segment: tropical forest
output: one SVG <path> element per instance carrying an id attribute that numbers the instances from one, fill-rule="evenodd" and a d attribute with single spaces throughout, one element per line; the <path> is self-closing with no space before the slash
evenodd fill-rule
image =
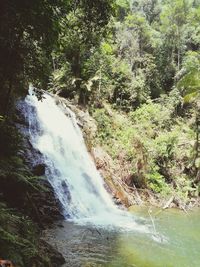
<path id="1" fill-rule="evenodd" d="M 0 0 L 0 267 L 200 267 L 200 76 L 200 0 L 15 0 Z"/>

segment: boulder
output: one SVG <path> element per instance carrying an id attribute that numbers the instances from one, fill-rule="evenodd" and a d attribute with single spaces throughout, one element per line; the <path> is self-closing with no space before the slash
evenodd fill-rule
<path id="1" fill-rule="evenodd" d="M 57 267 L 62 266 L 65 262 L 65 260 L 61 253 L 59 252 L 55 249 L 49 244 L 43 240 L 41 238 L 39 246 L 41 256 L 42 255 L 47 255 L 52 267 Z M 35 266 L 37 266 L 36 264 Z"/>

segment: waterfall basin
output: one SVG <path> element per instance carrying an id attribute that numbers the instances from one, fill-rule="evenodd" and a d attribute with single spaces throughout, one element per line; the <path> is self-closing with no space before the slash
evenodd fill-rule
<path id="1" fill-rule="evenodd" d="M 156 230 L 163 239 L 154 239 L 153 235 L 147 234 L 146 232 L 115 229 L 110 229 L 106 227 L 96 227 L 88 225 L 79 225 L 75 223 L 67 221 L 61 222 L 53 228 L 44 232 L 44 237 L 48 242 L 56 247 L 65 257 L 67 263 L 62 267 L 74 266 L 79 267 L 95 267 L 99 266 L 106 267 L 192 267 L 200 267 L 200 210 L 198 209 L 187 213 L 174 209 L 164 211 L 155 208 L 151 208 L 151 215 L 155 225 Z M 134 207 L 133 211 L 135 216 L 145 218 L 149 221 L 149 208 Z"/>

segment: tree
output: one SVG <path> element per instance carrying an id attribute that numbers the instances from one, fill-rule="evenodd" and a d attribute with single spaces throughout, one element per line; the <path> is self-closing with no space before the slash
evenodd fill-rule
<path id="1" fill-rule="evenodd" d="M 7 113 L 9 100 L 14 89 L 22 89 L 28 81 L 32 81 L 36 84 L 44 85 L 47 80 L 50 66 L 49 59 L 50 52 L 53 48 L 57 39 L 59 29 L 57 21 L 62 14 L 63 10 L 67 9 L 65 2 L 61 0 L 51 1 L 40 0 L 28 1 L 2 0 L 0 4 L 0 56 L 1 60 L 0 65 L 0 83 L 1 107 L 1 112 Z"/>
<path id="2" fill-rule="evenodd" d="M 130 70 L 132 71 L 132 86 L 128 90 L 132 89 L 134 91 L 129 96 L 136 95 L 135 102 L 131 100 L 132 104 L 134 102 L 138 104 L 146 101 L 149 96 L 155 98 L 159 96 L 161 92 L 159 77 L 159 73 L 157 69 L 156 60 L 154 53 L 155 48 L 154 41 L 154 32 L 145 17 L 144 13 L 139 12 L 137 13 L 132 13 L 132 10 L 125 18 L 123 23 L 117 24 L 117 41 L 119 58 L 125 60 L 129 65 Z M 129 76 L 126 77 L 129 79 Z"/>
<path id="3" fill-rule="evenodd" d="M 167 42 L 171 51 L 172 52 L 168 55 L 171 56 L 171 61 L 175 63 L 178 71 L 180 70 L 183 54 L 184 56 L 185 48 L 185 38 L 186 38 L 185 34 L 186 26 L 188 15 L 192 6 L 192 5 L 191 1 L 180 0 L 176 0 L 172 2 L 170 1 L 166 1 L 166 5 L 165 5 L 161 14 L 161 24 L 162 22 L 161 29 L 162 33 L 164 33 L 164 37 L 163 39 L 165 43 L 167 37 Z"/>
<path id="4" fill-rule="evenodd" d="M 189 103 L 193 102 L 195 109 L 195 128 L 196 136 L 195 151 L 196 151 L 194 159 L 194 165 L 196 160 L 200 157 L 200 57 L 199 53 L 189 51 L 191 52 L 188 52 L 184 62 L 185 72 L 186 72 L 180 80 L 177 85 L 179 89 L 183 91 L 184 97 L 184 103 Z"/>
<path id="5" fill-rule="evenodd" d="M 55 53 L 55 58 L 54 58 L 56 69 L 60 69 L 64 64 L 69 64 L 70 71 L 72 76 L 75 93 L 76 91 L 79 96 L 79 104 L 87 102 L 87 87 L 83 84 L 88 81 L 91 77 L 86 70 L 84 69 L 88 60 L 92 57 L 95 52 L 95 49 L 99 47 L 103 37 L 107 34 L 107 25 L 109 21 L 112 10 L 112 1 L 103 0 L 99 1 L 82 1 L 84 0 L 75 2 L 71 0 L 71 11 L 64 17 L 60 21 L 61 32 L 58 41 L 60 45 L 58 50 Z"/>
<path id="6" fill-rule="evenodd" d="M 161 5 L 160 0 L 139 0 L 141 1 L 136 0 L 132 0 L 131 3 L 131 8 L 133 12 L 133 13 L 138 12 L 144 16 L 146 16 L 145 17 L 147 21 L 150 25 L 154 22 L 159 20 L 159 16 L 161 11 Z"/>

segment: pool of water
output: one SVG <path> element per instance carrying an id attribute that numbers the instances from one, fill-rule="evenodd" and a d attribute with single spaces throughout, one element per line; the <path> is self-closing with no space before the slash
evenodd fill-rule
<path id="1" fill-rule="evenodd" d="M 147 224 L 152 224 L 152 234 L 144 233 L 136 231 L 124 231 L 103 229 L 90 226 L 83 226 L 77 225 L 71 222 L 61 222 L 55 228 L 45 231 L 44 236 L 47 241 L 55 246 L 65 257 L 66 263 L 63 267 L 73 266 L 76 267 L 140 267 L 200 267 L 200 210 L 198 209 L 187 213 L 177 210 L 169 210 L 163 211 L 153 208 L 144 208 L 134 207 L 131 211 L 136 216 L 146 218 Z"/>

